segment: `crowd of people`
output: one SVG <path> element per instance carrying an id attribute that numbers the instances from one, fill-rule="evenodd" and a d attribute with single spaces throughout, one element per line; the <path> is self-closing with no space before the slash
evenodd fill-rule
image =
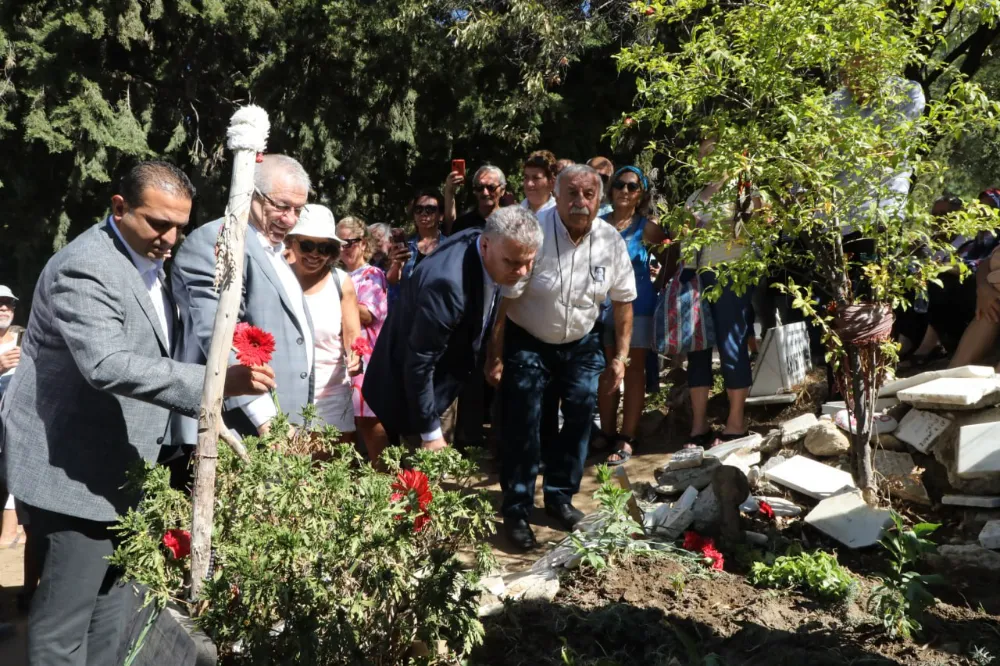
<path id="1" fill-rule="evenodd" d="M 538 475 L 542 473 L 544 510 L 569 531 L 584 515 L 573 505 L 588 456 L 622 466 L 637 452 L 636 433 L 644 402 L 659 377 L 655 316 L 666 281 L 700 279 L 705 289 L 715 283 L 714 269 L 746 250 L 733 242 L 702 248 L 694 265 L 683 264 L 652 208 L 652 184 L 642 169 L 596 156 L 582 165 L 540 149 L 524 158 L 521 171 L 524 199 L 518 203 L 501 168 L 483 164 L 467 180 L 462 160 L 444 179 L 444 188 L 415 191 L 404 225 L 370 224 L 356 214 L 337 218 L 327 206 L 310 202 L 311 178 L 290 155 L 264 155 L 256 164 L 238 319 L 273 334 L 276 348 L 268 365 L 245 368 L 232 358 L 226 376 L 223 420 L 238 435 L 265 435 L 282 409 L 296 425 L 306 404 L 379 467 L 384 448 L 395 443 L 432 450 L 492 444 L 500 477 L 504 534 L 516 549 L 536 547 L 531 521 Z M 106 560 L 117 544 L 112 525 L 136 502 L 124 484 L 127 467 L 141 459 L 170 466 L 175 485 L 188 488 L 206 363 L 218 304 L 215 246 L 223 220 L 206 223 L 185 236 L 195 190 L 185 173 L 170 164 L 155 161 L 136 164 L 121 178 L 106 217 L 51 258 L 38 281 L 26 330 L 13 325 L 17 296 L 0 285 L 0 415 L 6 499 L 0 547 L 26 539 L 24 609 L 30 604 L 29 651 L 31 664 L 112 663 L 121 628 L 122 589 Z M 914 363 L 934 358 L 942 344 L 955 352 L 955 363 L 978 361 L 1000 333 L 1000 291 L 986 279 L 998 235 L 984 234 L 953 240 L 958 253 L 977 273 L 973 281 L 946 274 L 897 325 L 897 333 Z M 686 355 L 693 420 L 686 445 L 706 447 L 747 435 L 744 405 L 750 390 L 755 317 L 774 326 L 772 306 L 727 286 L 709 308 L 730 412 L 724 423 L 713 426 L 708 417 L 713 352 L 710 347 Z M 698 187 L 683 203 L 695 225 L 735 214 L 713 196 L 728 184 L 724 180 Z M 942 197 L 934 211 L 943 214 L 962 206 L 955 197 Z M 752 194 L 746 215 L 767 206 L 761 195 Z M 1000 192 L 987 190 L 980 201 L 1000 208 Z M 702 159 L 715 148 L 708 138 L 700 144 Z M 845 244 L 865 242 L 845 230 Z"/>

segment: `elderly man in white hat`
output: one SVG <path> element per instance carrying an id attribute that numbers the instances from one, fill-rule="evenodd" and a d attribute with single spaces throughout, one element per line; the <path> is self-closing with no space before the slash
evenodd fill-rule
<path id="1" fill-rule="evenodd" d="M 337 235 L 334 214 L 323 205 L 310 204 L 305 206 L 296 225 L 285 238 L 286 258 L 302 289 L 311 318 L 314 347 L 314 402 L 319 418 L 342 433 L 344 441 L 352 441 L 356 429 L 350 377 L 361 372 L 360 358 L 351 348 L 361 330 L 357 299 L 353 282 L 347 273 L 333 265 L 339 257 L 344 243 Z"/>

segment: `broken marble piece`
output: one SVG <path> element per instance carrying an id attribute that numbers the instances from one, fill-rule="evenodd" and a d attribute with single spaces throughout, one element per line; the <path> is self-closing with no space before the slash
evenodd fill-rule
<path id="1" fill-rule="evenodd" d="M 984 508 L 1000 508 L 1000 497 L 996 496 L 955 495 L 944 495 L 941 500 L 942 504 L 956 506 L 960 506 Z"/>
<path id="2" fill-rule="evenodd" d="M 936 552 L 927 556 L 928 561 L 941 570 L 950 572 L 969 569 L 1000 573 L 1000 554 L 976 544 L 969 544 L 953 545 L 949 544 L 939 546 Z"/>
<path id="3" fill-rule="evenodd" d="M 562 541 L 558 546 L 540 558 L 533 564 L 529 570 L 532 573 L 542 573 L 548 570 L 563 567 L 577 556 L 577 548 L 568 537 Z"/>
<path id="4" fill-rule="evenodd" d="M 823 415 L 834 415 L 843 410 L 847 409 L 846 401 L 834 401 L 822 404 L 821 411 Z M 875 408 L 875 413 L 878 414 L 899 404 L 898 398 L 893 397 L 881 398 L 876 399 Z"/>
<path id="5" fill-rule="evenodd" d="M 796 517 L 802 513 L 802 508 L 796 504 L 786 499 L 779 497 L 762 496 L 760 497 L 749 497 L 739 508 L 745 513 L 755 513 L 759 510 L 761 500 L 770 505 L 776 517 Z"/>
<path id="6" fill-rule="evenodd" d="M 720 444 L 710 448 L 705 452 L 705 456 L 724 461 L 727 456 L 737 452 L 750 452 L 759 451 L 764 438 L 756 433 L 750 433 L 747 437 Z"/>
<path id="7" fill-rule="evenodd" d="M 689 487 L 676 502 L 659 506 L 653 511 L 646 514 L 644 518 L 644 527 L 650 532 L 657 536 L 672 540 L 678 538 L 690 525 L 693 520 L 692 510 L 699 494 L 695 488 Z"/>
<path id="8" fill-rule="evenodd" d="M 897 429 L 898 425 L 897 421 L 891 416 L 886 414 L 876 414 L 873 419 L 871 432 L 879 435 L 892 433 Z M 850 415 L 846 409 L 844 409 L 834 415 L 833 420 L 836 425 L 844 431 L 853 434 L 857 434 L 858 428 L 856 417 Z"/>
<path id="9" fill-rule="evenodd" d="M 897 392 L 897 396 L 901 401 L 920 409 L 953 410 L 976 410 L 1000 404 L 1000 381 L 993 377 L 988 378 L 941 378 Z"/>
<path id="10" fill-rule="evenodd" d="M 860 491 L 855 490 L 836 495 L 823 500 L 805 517 L 804 521 L 852 549 L 862 548 L 876 544 L 882 536 L 884 529 L 892 524 L 891 511 L 882 509 L 874 509 L 865 502 Z"/>
<path id="11" fill-rule="evenodd" d="M 748 397 L 745 401 L 746 406 L 784 404 L 790 404 L 795 403 L 798 397 L 798 393 L 786 393 L 763 396 L 754 396 Z"/>
<path id="12" fill-rule="evenodd" d="M 873 466 L 877 474 L 881 476 L 880 482 L 890 495 L 909 501 L 928 505 L 932 504 L 922 481 L 922 469 L 915 464 L 910 454 L 876 450 L 873 455 Z"/>
<path id="13" fill-rule="evenodd" d="M 809 430 L 816 425 L 818 421 L 815 415 L 811 413 L 806 413 L 785 422 L 780 425 L 783 446 L 794 443 L 804 438 Z"/>
<path id="14" fill-rule="evenodd" d="M 504 578 L 506 588 L 500 598 L 528 601 L 551 601 L 559 591 L 560 586 L 557 570 L 548 569 L 541 573 L 524 572 L 510 575 Z"/>
<path id="15" fill-rule="evenodd" d="M 738 468 L 745 474 L 749 474 L 750 469 L 761 462 L 761 453 L 758 451 L 737 451 L 726 456 L 722 460 L 723 466 L 730 466 Z"/>
<path id="16" fill-rule="evenodd" d="M 700 466 L 704 458 L 704 451 L 703 447 L 694 447 L 692 448 L 683 448 L 673 453 L 667 464 L 667 468 L 671 470 L 686 469 Z"/>
<path id="17" fill-rule="evenodd" d="M 778 484 L 798 491 L 817 499 L 824 499 L 836 494 L 846 488 L 855 489 L 856 487 L 851 474 L 802 456 L 795 456 L 789 460 L 766 471 L 764 477 Z"/>
<path id="18" fill-rule="evenodd" d="M 900 391 L 926 383 L 941 378 L 989 378 L 994 376 L 994 369 L 990 366 L 969 366 L 924 372 L 914 376 L 895 380 L 884 384 L 879 392 L 879 398 L 894 396 Z"/>
<path id="19" fill-rule="evenodd" d="M 715 470 L 721 466 L 718 459 L 706 456 L 703 463 L 700 467 L 677 470 L 662 469 L 656 472 L 657 485 L 654 486 L 654 490 L 661 495 L 671 496 L 682 494 L 690 485 L 700 491 L 709 485 Z"/>
<path id="20" fill-rule="evenodd" d="M 959 477 L 966 478 L 975 478 L 996 475 L 1000 475 L 1000 422 L 988 422 L 977 424 L 965 425 L 960 427 L 957 455 L 956 470 Z"/>
<path id="21" fill-rule="evenodd" d="M 952 422 L 950 419 L 933 413 L 912 408 L 903 418 L 894 434 L 900 440 L 912 446 L 919 451 L 926 454 L 931 451 L 939 436 L 948 429 Z"/>
<path id="22" fill-rule="evenodd" d="M 981 547 L 994 550 L 1000 549 L 1000 520 L 989 520 L 979 534 L 979 540 Z"/>

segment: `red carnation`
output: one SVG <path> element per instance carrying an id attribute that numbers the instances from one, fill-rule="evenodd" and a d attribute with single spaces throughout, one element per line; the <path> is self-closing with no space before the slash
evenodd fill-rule
<path id="1" fill-rule="evenodd" d="M 430 519 L 426 511 L 432 499 L 432 494 L 429 488 L 429 482 L 427 476 L 419 470 L 404 470 L 399 473 L 396 481 L 392 485 L 393 494 L 390 499 L 394 502 L 401 501 L 409 502 L 408 512 L 414 512 L 418 514 L 414 519 L 414 531 L 419 533 Z"/>
<path id="2" fill-rule="evenodd" d="M 710 538 L 706 538 L 693 531 L 685 532 L 683 547 L 686 550 L 697 552 L 701 551 L 705 546 L 714 546 L 714 541 Z"/>
<path id="3" fill-rule="evenodd" d="M 191 535 L 189 531 L 178 529 L 171 529 L 166 532 L 162 539 L 162 543 L 172 554 L 174 559 L 181 559 L 190 555 L 191 545 Z"/>
<path id="4" fill-rule="evenodd" d="M 351 349 L 357 356 L 366 357 L 372 354 L 372 348 L 366 337 L 357 337 L 351 345 Z"/>
<path id="5" fill-rule="evenodd" d="M 701 550 L 701 554 L 706 558 L 710 567 L 715 570 L 723 570 L 724 563 L 724 559 L 721 553 L 711 545 L 707 545 Z"/>
<path id="6" fill-rule="evenodd" d="M 250 367 L 259 366 L 268 364 L 275 349 L 275 340 L 271 334 L 247 323 L 241 322 L 236 325 L 233 340 L 233 344 L 239 364 Z"/>
<path id="7" fill-rule="evenodd" d="M 775 516 L 775 513 L 773 509 L 766 501 L 760 500 L 759 503 L 759 510 L 766 518 L 774 520 Z"/>

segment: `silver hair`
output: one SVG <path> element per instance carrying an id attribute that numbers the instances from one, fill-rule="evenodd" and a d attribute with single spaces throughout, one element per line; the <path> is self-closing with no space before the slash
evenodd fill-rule
<path id="1" fill-rule="evenodd" d="M 599 193 L 598 201 L 603 201 L 604 197 L 603 181 L 599 173 L 594 168 L 587 165 L 578 164 L 574 164 L 566 167 L 558 174 L 555 185 L 555 193 L 557 197 L 560 193 L 563 180 L 571 178 L 576 175 L 585 174 L 592 176 L 597 181 Z"/>
<path id="2" fill-rule="evenodd" d="M 311 186 L 311 181 L 306 171 L 298 161 L 286 155 L 276 154 L 263 155 L 262 161 L 256 165 L 254 173 L 254 186 L 262 193 L 269 194 L 273 191 L 275 177 L 280 174 L 290 177 L 296 185 L 302 187 L 308 192 Z"/>
<path id="3" fill-rule="evenodd" d="M 498 176 L 500 187 L 506 187 L 507 183 L 504 173 L 498 167 L 491 165 L 484 165 L 476 171 L 471 182 L 474 185 L 479 182 L 479 179 L 482 174 L 491 172 Z"/>
<path id="4" fill-rule="evenodd" d="M 536 217 L 530 210 L 517 206 L 508 206 L 499 209 L 492 213 L 487 219 L 483 233 L 490 238 L 501 238 L 510 240 L 537 251 L 541 246 L 543 241 L 543 233 Z"/>
<path id="5" fill-rule="evenodd" d="M 378 235 L 386 239 L 390 238 L 391 226 L 386 223 L 376 223 L 368 226 L 369 232 L 374 235 Z"/>

